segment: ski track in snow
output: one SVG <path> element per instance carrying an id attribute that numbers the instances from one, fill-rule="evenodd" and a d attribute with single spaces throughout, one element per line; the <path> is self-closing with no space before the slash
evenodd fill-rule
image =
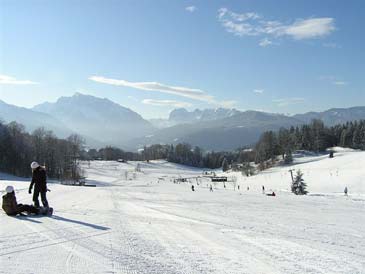
<path id="1" fill-rule="evenodd" d="M 335 193 L 339 182 L 331 184 L 333 192 L 328 192 L 329 187 L 321 173 L 327 168 L 327 173 L 339 172 L 346 175 L 347 181 L 360 182 L 365 176 L 363 169 L 351 172 L 355 168 L 348 162 L 365 164 L 365 153 L 345 152 L 330 161 L 322 156 L 301 157 L 297 163 L 310 181 L 317 176 L 322 178 L 313 187 L 316 193 L 303 197 L 294 196 L 286 191 L 283 181 L 288 168 L 276 168 L 250 178 L 239 177 L 238 182 L 241 186 L 241 191 L 233 191 L 233 185 L 228 183 L 226 189 L 217 184 L 213 193 L 208 192 L 207 180 L 196 186 L 196 192 L 190 191 L 190 183 L 173 184 L 172 179 L 181 176 L 200 176 L 202 170 L 159 161 L 139 164 L 143 172 L 136 173 L 136 179 L 126 180 L 125 171 L 132 173 L 137 163 L 92 162 L 90 168 L 85 164 L 89 181 L 98 184 L 95 188 L 69 186 L 50 184 L 49 202 L 55 208 L 54 217 L 9 217 L 2 213 L 0 217 L 0 273 L 35 273 L 118 273 L 185 274 L 200 273 L 279 274 L 284 273 L 365 274 L 365 199 L 362 185 L 352 185 L 350 189 L 360 190 L 347 198 Z M 18 201 L 29 204 L 32 198 L 27 193 L 28 183 L 9 176 L 8 181 L 0 181 L 1 190 L 9 184 L 15 185 Z M 278 197 L 268 197 L 259 193 L 262 184 L 278 193 Z M 246 185 L 250 187 L 250 191 L 246 191 Z"/>

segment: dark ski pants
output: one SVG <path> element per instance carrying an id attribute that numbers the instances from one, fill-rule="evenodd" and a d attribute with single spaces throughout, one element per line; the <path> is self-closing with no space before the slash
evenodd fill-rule
<path id="1" fill-rule="evenodd" d="M 34 206 L 37 208 L 41 207 L 40 206 L 39 201 L 38 199 L 40 193 L 42 203 L 44 207 L 48 207 L 48 202 L 46 196 L 46 190 L 44 193 L 42 190 L 42 192 L 36 189 L 35 189 L 33 194 L 33 198 Z"/>

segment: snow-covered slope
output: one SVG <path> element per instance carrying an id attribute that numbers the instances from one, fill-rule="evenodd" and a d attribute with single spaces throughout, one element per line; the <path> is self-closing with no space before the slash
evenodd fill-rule
<path id="1" fill-rule="evenodd" d="M 362 274 L 365 268 L 365 201 L 363 185 L 365 152 L 342 151 L 335 154 L 335 158 L 329 159 L 324 156 L 304 156 L 296 159 L 296 163 L 292 168 L 301 168 L 311 193 L 322 193 L 327 195 L 296 196 L 286 191 L 290 181 L 288 167 L 276 168 L 259 175 L 248 178 L 238 176 L 237 181 L 241 189 L 233 191 L 233 183 L 227 184 L 225 189 L 221 183 L 215 184 L 213 193 L 208 190 L 209 179 L 192 177 L 201 176 L 202 170 L 159 161 L 144 163 L 93 162 L 84 164 L 88 183 L 95 183 L 97 187 L 81 187 L 50 184 L 49 202 L 55 208 L 54 217 L 10 217 L 0 213 L 0 273 L 169 273 L 174 274 L 185 273 L 247 273 L 251 274 L 274 273 L 321 273 Z M 31 197 L 27 193 L 28 183 L 13 177 L 6 177 L 0 174 L 0 189 L 10 184 L 15 186 L 19 202 L 30 203 Z M 278 192 L 276 198 L 261 194 L 261 184 Z M 351 194 L 346 197 L 335 193 L 343 190 L 346 181 Z M 174 184 L 172 179 L 181 177 L 190 178 L 190 182 Z M 191 192 L 191 184 L 195 185 L 196 192 Z M 142 172 L 134 172 L 138 164 Z"/>
<path id="2" fill-rule="evenodd" d="M 240 174 L 236 174 L 240 179 L 243 185 L 257 188 L 258 189 L 264 185 L 266 189 L 270 189 L 286 191 L 290 191 L 291 176 L 289 170 L 293 169 L 294 176 L 297 170 L 301 170 L 304 175 L 303 177 L 308 186 L 309 192 L 313 194 L 324 193 L 330 194 L 333 193 L 343 193 L 344 188 L 347 186 L 350 192 L 358 194 L 365 194 L 365 152 L 348 149 L 334 148 L 335 151 L 334 158 L 329 158 L 328 154 L 324 155 L 309 155 L 299 154 L 295 156 L 293 165 L 276 167 L 265 171 L 256 176 L 250 177 L 240 176 Z"/>

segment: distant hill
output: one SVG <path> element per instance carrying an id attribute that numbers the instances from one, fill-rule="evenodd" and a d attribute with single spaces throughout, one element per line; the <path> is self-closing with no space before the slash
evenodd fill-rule
<path id="1" fill-rule="evenodd" d="M 61 97 L 54 103 L 45 103 L 35 106 L 33 110 L 43 112 L 53 116 L 61 121 L 69 127 L 80 134 L 90 136 L 107 144 L 117 145 L 123 148 L 126 141 L 137 137 L 144 136 L 154 131 L 153 127 L 149 122 L 145 120 L 138 114 L 131 110 L 104 98 L 98 98 L 93 96 L 77 93 L 71 97 Z"/>
<path id="2" fill-rule="evenodd" d="M 233 109 L 220 108 L 212 109 L 203 109 L 205 110 L 196 109 L 192 111 L 189 111 L 184 108 L 178 108 L 171 111 L 168 119 L 151 119 L 150 121 L 155 127 L 160 129 L 170 127 L 181 124 L 189 124 L 196 123 L 204 121 L 210 121 L 217 120 L 225 118 L 230 117 L 241 112 L 239 110 Z"/>
<path id="3" fill-rule="evenodd" d="M 360 120 L 365 119 L 365 107 L 359 106 L 360 107 L 340 108 L 335 108 L 331 109 L 321 112 L 309 112 L 307 113 L 294 115 L 293 117 L 299 120 L 301 120 L 307 123 L 314 119 L 320 119 L 328 126 L 345 123 L 349 121 Z"/>
<path id="4" fill-rule="evenodd" d="M 129 143 L 130 147 L 141 146 L 155 143 L 174 144 L 182 142 L 186 142 L 195 145 L 211 150 L 231 150 L 242 146 L 254 144 L 258 139 L 262 132 L 269 130 L 275 130 L 281 127 L 288 127 L 292 125 L 298 125 L 304 123 L 294 118 L 283 115 L 266 113 L 255 111 L 246 111 L 244 112 L 238 112 L 235 115 L 221 119 L 206 121 L 201 121 L 189 124 L 182 124 L 159 130 L 153 135 L 146 137 L 136 139 Z"/>
<path id="5" fill-rule="evenodd" d="M 203 109 L 205 110 L 195 109 L 196 110 L 190 112 L 183 108 L 179 108 L 172 111 L 169 116 L 169 121 L 175 123 L 175 124 L 188 123 L 194 123 L 204 121 L 209 121 L 222 119 L 233 116 L 239 113 L 240 113 L 240 111 L 233 109 L 220 108 L 214 109 Z"/>
<path id="6" fill-rule="evenodd" d="M 14 121 L 24 125 L 27 131 L 31 132 L 39 127 L 43 127 L 48 130 L 52 130 L 56 135 L 63 138 L 71 135 L 73 131 L 69 128 L 63 123 L 59 120 L 45 113 L 40 112 L 21 107 L 16 106 L 8 104 L 0 100 L 0 120 L 1 120 L 7 123 Z"/>

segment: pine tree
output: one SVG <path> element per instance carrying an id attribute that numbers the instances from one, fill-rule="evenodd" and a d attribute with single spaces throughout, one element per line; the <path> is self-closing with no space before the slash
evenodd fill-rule
<path id="1" fill-rule="evenodd" d="M 355 129 L 352 142 L 352 147 L 356 149 L 360 149 L 362 144 L 362 134 L 360 126 L 358 129 Z"/>
<path id="2" fill-rule="evenodd" d="M 250 176 L 254 175 L 254 170 L 255 170 L 253 166 L 249 163 L 251 162 L 244 162 L 242 168 L 241 173 L 243 174 L 241 175 L 246 175 L 247 177 Z"/>
<path id="3" fill-rule="evenodd" d="M 222 162 L 222 168 L 223 172 L 226 172 L 228 169 L 228 162 L 226 158 L 224 158 Z"/>
<path id="4" fill-rule="evenodd" d="M 304 183 L 303 174 L 300 170 L 298 170 L 293 182 L 292 181 L 291 190 L 292 192 L 297 195 L 305 195 L 309 192 L 306 191 L 307 186 L 305 182 Z"/>

